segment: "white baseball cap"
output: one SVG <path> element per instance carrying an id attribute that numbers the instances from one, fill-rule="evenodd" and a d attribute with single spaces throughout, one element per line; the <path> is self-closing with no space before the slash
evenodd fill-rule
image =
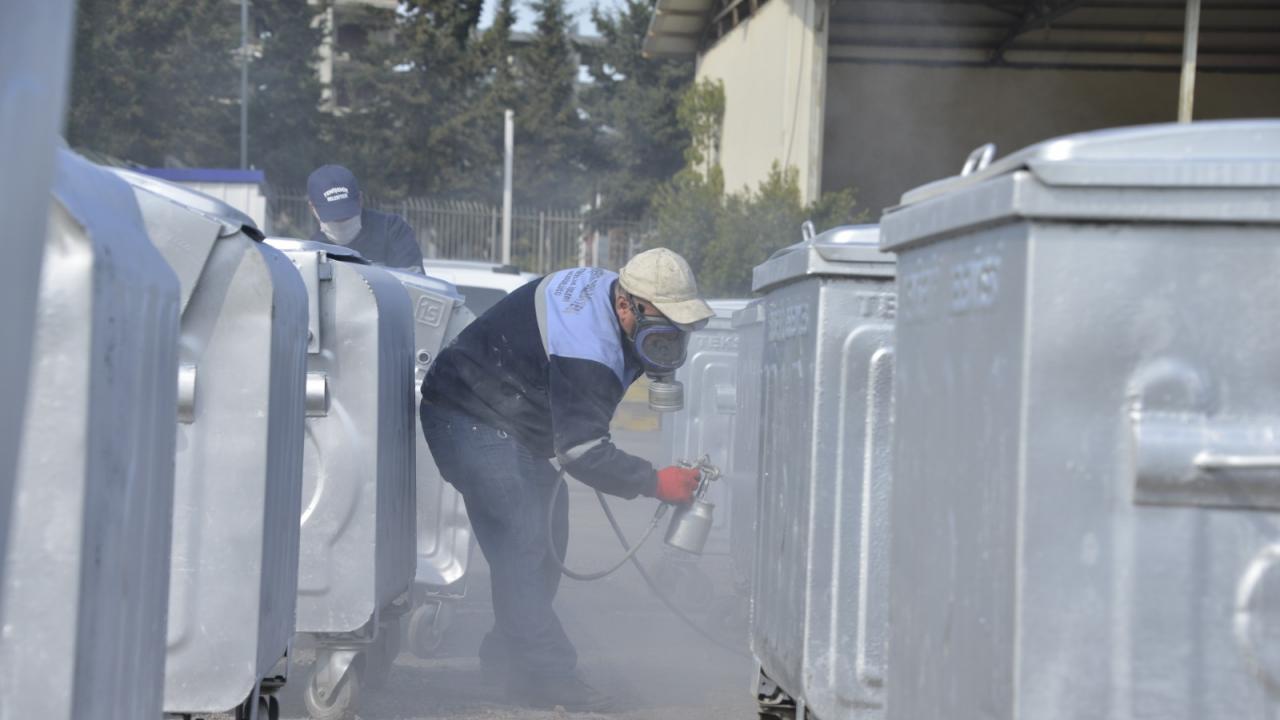
<path id="1" fill-rule="evenodd" d="M 695 326 L 714 316 L 714 311 L 699 295 L 694 275 L 688 263 L 679 254 L 664 248 L 655 248 L 636 255 L 620 270 L 619 279 L 622 288 L 633 295 L 651 303 L 670 320 L 680 325 Z"/>

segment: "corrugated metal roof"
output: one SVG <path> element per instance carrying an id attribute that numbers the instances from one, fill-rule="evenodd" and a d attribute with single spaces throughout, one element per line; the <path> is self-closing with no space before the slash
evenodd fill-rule
<path id="1" fill-rule="evenodd" d="M 653 16 L 642 48 L 646 57 L 671 56 L 690 56 L 696 53 L 700 47 L 706 26 L 710 19 L 713 0 L 655 0 Z"/>
<path id="2" fill-rule="evenodd" d="M 1174 71 L 1180 70 L 1185 11 L 1185 0 L 835 0 L 829 14 L 829 61 L 853 62 L 1020 67 L 1042 67 Z M 1199 58 L 1200 71 L 1245 72 L 1280 72 L 1280 0 L 1202 0 Z M 711 45 L 738 17 L 727 11 L 753 0 L 658 0 L 645 49 L 651 55 L 689 55 Z"/>
<path id="3" fill-rule="evenodd" d="M 1136 69 L 1176 71 L 1180 69 L 1185 15 L 1184 0 L 1034 0 L 1030 2 L 990 0 L 841 0 L 833 4 L 830 15 L 829 56 L 832 62 L 891 62 L 923 64 Z M 1275 0 L 1202 0 L 1199 48 L 1199 71 L 1280 71 L 1280 3 Z"/>

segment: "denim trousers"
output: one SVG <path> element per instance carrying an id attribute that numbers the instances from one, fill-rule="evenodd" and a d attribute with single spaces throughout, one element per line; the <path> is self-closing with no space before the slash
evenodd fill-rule
<path id="1" fill-rule="evenodd" d="M 552 606 L 561 578 L 560 568 L 548 551 L 548 504 L 560 477 L 549 459 L 538 457 L 513 437 L 453 408 L 424 403 L 420 409 L 424 435 L 441 475 L 461 493 L 479 545 L 490 567 L 494 627 L 481 644 L 480 655 L 482 662 L 510 661 L 512 670 L 538 677 L 566 676 L 573 673 L 578 657 Z M 568 492 L 561 491 L 553 516 L 554 543 L 563 558 L 568 540 Z"/>

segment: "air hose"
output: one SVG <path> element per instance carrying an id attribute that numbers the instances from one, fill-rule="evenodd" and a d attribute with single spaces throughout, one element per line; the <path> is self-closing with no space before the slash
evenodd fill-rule
<path id="1" fill-rule="evenodd" d="M 595 494 L 608 521 L 626 554 L 615 564 L 605 570 L 588 573 L 579 573 L 568 568 L 553 540 L 551 529 L 554 524 L 554 511 L 560 495 L 566 486 L 565 473 L 561 468 L 556 486 L 553 491 L 548 505 L 546 538 L 548 551 L 565 576 L 579 581 L 595 581 L 612 574 L 630 561 L 652 593 L 675 615 L 697 634 L 720 649 L 738 657 L 750 658 L 750 655 L 724 642 L 704 629 L 678 606 L 655 582 L 636 557 L 637 552 L 651 536 L 669 507 L 667 503 L 660 503 L 644 534 L 636 545 L 631 545 L 602 493 L 596 489 Z"/>

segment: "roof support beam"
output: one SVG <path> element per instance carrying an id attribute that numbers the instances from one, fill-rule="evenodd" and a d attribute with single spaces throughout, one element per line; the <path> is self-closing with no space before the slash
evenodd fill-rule
<path id="1" fill-rule="evenodd" d="M 1187 0 L 1186 13 L 1186 23 L 1181 71 L 1178 116 L 1178 123 L 1189 123 L 1192 119 L 1199 38 L 1201 0 Z"/>
<path id="2" fill-rule="evenodd" d="M 1022 21 L 1011 29 L 992 52 L 989 58 L 990 64 L 998 64 L 1003 62 L 1005 53 L 1020 36 L 1028 32 L 1045 27 L 1060 17 L 1070 12 L 1083 4 L 1083 0 L 1027 0 L 1027 8 Z"/>

